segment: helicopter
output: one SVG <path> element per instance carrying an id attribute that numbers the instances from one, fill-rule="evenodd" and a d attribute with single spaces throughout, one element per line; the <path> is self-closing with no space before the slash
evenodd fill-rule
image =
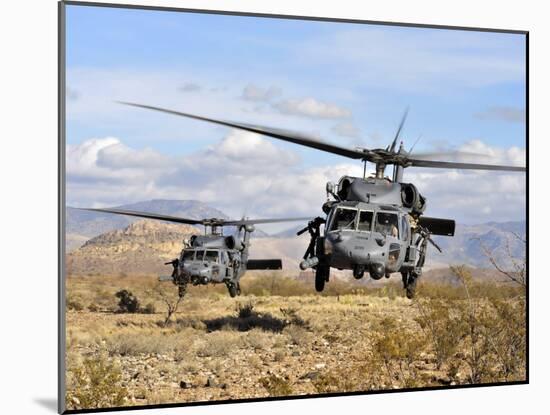
<path id="1" fill-rule="evenodd" d="M 179 297 L 184 297 L 187 291 L 188 284 L 196 285 L 225 284 L 231 297 L 235 297 L 241 294 L 240 280 L 247 270 L 282 270 L 282 259 L 249 259 L 250 239 L 251 234 L 255 229 L 254 225 L 264 223 L 276 223 L 306 220 L 310 218 L 292 218 L 227 220 L 218 218 L 192 219 L 132 210 L 101 208 L 87 208 L 82 210 L 131 216 L 164 221 L 175 223 L 204 226 L 204 234 L 200 235 L 195 234 L 183 241 L 183 248 L 178 258 L 164 264 L 173 266 L 173 270 L 171 276 L 160 276 L 159 281 L 172 281 L 178 288 Z M 238 227 L 238 233 L 234 235 L 223 235 L 223 228 L 227 226 Z"/>
<path id="2" fill-rule="evenodd" d="M 392 142 L 385 148 L 349 148 L 322 141 L 314 137 L 283 129 L 220 120 L 148 105 L 118 101 L 123 104 L 203 121 L 250 132 L 357 160 L 363 163 L 363 177 L 342 176 L 337 183 L 328 182 L 326 186 L 327 200 L 321 208 L 326 217 L 317 217 L 309 222 L 297 235 L 310 231 L 310 242 L 299 267 L 303 270 L 310 268 L 315 271 L 315 290 L 321 293 L 330 278 L 330 269 L 351 270 L 355 279 L 361 279 L 367 272 L 373 280 L 388 278 L 394 273 L 400 273 L 407 298 L 414 298 L 417 283 L 425 263 L 428 244 L 442 251 L 438 244 L 432 239 L 432 235 L 454 237 L 455 220 L 423 216 L 427 206 L 427 201 L 414 184 L 403 182 L 404 169 L 411 167 L 526 172 L 526 167 L 433 160 L 451 154 L 458 156 L 472 154 L 466 153 L 412 154 L 414 146 L 407 152 L 402 143 L 397 146 L 409 109 L 404 113 Z M 366 171 L 367 163 L 375 164 L 375 174 L 367 176 Z M 385 176 L 387 166 L 393 166 L 392 178 Z"/>

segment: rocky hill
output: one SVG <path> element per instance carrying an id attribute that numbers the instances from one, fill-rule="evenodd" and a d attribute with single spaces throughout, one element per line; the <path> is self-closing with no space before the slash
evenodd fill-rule
<path id="1" fill-rule="evenodd" d="M 130 224 L 136 222 L 139 218 L 127 216 L 81 210 L 71 207 L 66 207 L 66 247 L 69 252 L 83 245 L 83 243 L 92 238 L 113 230 L 126 228 Z M 145 201 L 112 207 L 118 209 L 142 211 L 196 219 L 215 217 L 225 219 L 229 218 L 224 213 L 201 202 L 194 200 L 174 200 L 154 199 L 156 200 Z"/>
<path id="2" fill-rule="evenodd" d="M 67 275 L 93 275 L 100 274 L 104 275 L 135 274 L 166 274 L 171 272 L 171 268 L 163 263 L 176 258 L 181 250 L 183 239 L 197 233 L 197 228 L 188 225 L 172 224 L 149 220 L 138 220 L 122 230 L 110 231 L 89 240 L 82 246 L 67 255 Z"/>

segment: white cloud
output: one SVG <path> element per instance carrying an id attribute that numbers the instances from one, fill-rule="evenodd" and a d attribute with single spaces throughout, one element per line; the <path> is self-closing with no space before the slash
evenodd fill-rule
<path id="1" fill-rule="evenodd" d="M 68 182 L 82 182 L 93 183 L 100 181 L 122 183 L 129 183 L 140 180 L 146 180 L 167 172 L 174 168 L 174 160 L 148 148 L 137 150 L 132 149 L 123 144 L 118 138 L 107 137 L 89 139 L 77 145 L 67 145 L 66 152 L 66 166 Z"/>
<path id="2" fill-rule="evenodd" d="M 187 156 L 169 156 L 147 149 L 131 149 L 116 138 L 90 139 L 77 146 L 67 146 L 67 200 L 69 205 L 84 206 L 100 206 L 121 204 L 154 198 L 181 199 L 198 199 L 224 211 L 231 216 L 249 215 L 257 217 L 305 215 L 318 216 L 326 197 L 325 186 L 327 181 L 335 182 L 343 175 L 362 176 L 361 163 L 345 162 L 319 167 L 303 167 L 295 152 L 284 149 L 267 139 L 250 133 L 233 130 L 218 143 Z M 405 181 L 413 182 L 428 199 L 427 215 L 452 218 L 462 223 L 478 223 L 490 221 L 521 220 L 525 218 L 525 173 L 511 173 L 410 168 L 405 171 Z M 522 164 L 526 150 L 518 148 L 501 149 L 489 146 L 476 139 L 459 149 L 490 155 L 493 163 Z"/>
<path id="3" fill-rule="evenodd" d="M 302 116 L 311 118 L 326 119 L 334 119 L 347 118 L 351 117 L 351 111 L 334 104 L 329 103 L 317 100 L 311 97 L 308 97 L 300 99 L 290 99 L 279 102 L 272 106 L 284 114 Z"/>
<path id="4" fill-rule="evenodd" d="M 490 146 L 479 140 L 472 140 L 460 146 L 459 151 L 461 152 L 477 154 L 485 157 L 485 160 L 479 161 L 488 164 L 501 164 L 519 166 L 526 166 L 526 149 L 514 146 L 506 149 Z"/>
<path id="5" fill-rule="evenodd" d="M 478 223 L 492 221 L 524 220 L 526 215 L 525 207 L 526 199 L 526 173 L 465 170 L 429 169 L 406 169 L 405 180 L 415 183 L 419 189 L 428 199 L 428 215 L 443 216 L 453 218 L 462 223 Z M 470 153 L 480 155 L 472 160 L 470 156 L 458 157 L 456 161 L 525 166 L 526 155 L 525 148 L 511 147 L 506 149 L 489 146 L 480 140 L 472 140 L 458 148 L 459 152 Z"/>

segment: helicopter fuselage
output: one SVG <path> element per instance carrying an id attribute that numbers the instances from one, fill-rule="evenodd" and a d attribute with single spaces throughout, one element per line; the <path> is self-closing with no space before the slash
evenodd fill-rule
<path id="1" fill-rule="evenodd" d="M 220 233 L 213 233 L 202 235 L 193 235 L 188 241 L 184 241 L 184 248 L 177 259 L 167 264 L 173 264 L 174 270 L 170 277 L 160 277 L 164 281 L 171 281 L 179 287 L 180 295 L 184 295 L 187 284 L 202 285 L 223 283 L 227 286 L 232 297 L 240 294 L 240 278 L 249 270 L 282 270 L 282 261 L 278 259 L 249 259 L 250 235 L 254 230 L 254 225 L 243 226 L 244 232 L 242 240 L 240 234 L 225 236 Z"/>
<path id="2" fill-rule="evenodd" d="M 374 279 L 378 279 L 396 272 L 404 274 L 419 273 L 424 262 L 425 242 L 429 237 L 424 226 L 432 228 L 435 234 L 451 236 L 454 232 L 454 221 L 450 220 L 421 217 L 426 205 L 426 200 L 412 184 L 395 182 L 387 178 L 370 177 L 362 178 L 343 176 L 337 184 L 327 183 L 327 194 L 333 196 L 334 200 L 329 200 L 322 206 L 326 216 L 324 231 L 315 239 L 315 254 L 305 259 L 300 265 L 302 269 L 310 268 L 325 269 L 324 274 L 328 277 L 328 268 L 351 269 L 356 278 L 361 278 L 366 271 Z"/>
<path id="3" fill-rule="evenodd" d="M 180 254 L 178 264 L 179 274 L 187 279 L 195 285 L 213 283 L 232 283 L 237 284 L 240 278 L 246 270 L 246 261 L 248 253 L 248 232 L 242 242 L 237 236 L 209 235 L 193 235 Z"/>
<path id="4" fill-rule="evenodd" d="M 374 279 L 379 279 L 384 276 L 401 270 L 402 266 L 411 266 L 406 264 L 407 253 L 411 240 L 411 229 L 408 213 L 394 206 L 370 203 L 346 201 L 334 204 L 327 217 L 324 235 L 319 242 L 324 255 L 331 267 L 341 269 L 351 269 L 360 272 L 369 272 Z"/>

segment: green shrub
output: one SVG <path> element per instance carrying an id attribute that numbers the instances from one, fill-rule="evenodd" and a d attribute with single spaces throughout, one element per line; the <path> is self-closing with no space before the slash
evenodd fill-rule
<path id="1" fill-rule="evenodd" d="M 115 295 L 119 300 L 118 307 L 119 307 L 118 311 L 122 313 L 134 313 L 138 312 L 139 308 L 139 302 L 136 296 L 135 296 L 129 291 L 124 289 L 117 292 Z"/>

